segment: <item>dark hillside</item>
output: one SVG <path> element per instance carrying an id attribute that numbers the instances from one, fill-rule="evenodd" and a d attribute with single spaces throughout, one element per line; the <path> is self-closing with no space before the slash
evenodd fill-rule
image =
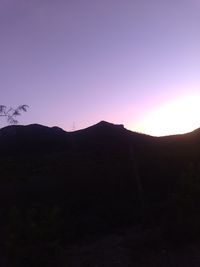
<path id="1" fill-rule="evenodd" d="M 26 186 L 30 186 L 30 190 L 36 190 L 37 186 L 40 192 L 42 187 L 46 192 L 43 197 L 48 198 L 48 187 L 55 191 L 60 190 L 73 192 L 75 186 L 79 196 L 77 199 L 82 195 L 86 198 L 91 194 L 96 198 L 96 189 L 101 196 L 107 193 L 110 197 L 115 192 L 114 202 L 119 200 L 118 194 L 122 194 L 123 197 L 131 196 L 137 198 L 138 190 L 135 175 L 139 176 L 141 181 L 144 193 L 148 202 L 152 197 L 157 201 L 162 200 L 164 201 L 168 194 L 172 193 L 175 189 L 178 178 L 191 162 L 195 164 L 199 164 L 200 139 L 199 130 L 188 134 L 158 138 L 136 133 L 127 130 L 121 125 L 116 125 L 105 122 L 101 122 L 84 130 L 69 133 L 65 132 L 61 129 L 56 127 L 51 128 L 39 125 L 19 126 L 9 126 L 0 130 L 0 138 L 2 182 L 11 181 L 18 183 L 18 179 L 26 182 Z M 126 194 L 126 190 L 130 191 L 130 194 Z"/>
<path id="2" fill-rule="evenodd" d="M 195 195 L 195 202 L 198 194 L 199 183 L 196 179 L 195 186 L 188 180 L 184 180 L 190 185 L 181 190 L 180 185 L 181 177 L 197 177 L 199 173 L 200 153 L 200 135 L 199 130 L 183 135 L 164 137 L 153 137 L 129 131 L 121 125 L 116 125 L 105 122 L 101 122 L 86 129 L 70 133 L 56 127 L 51 128 L 39 125 L 19 126 L 9 126 L 0 130 L 0 147 L 1 153 L 0 158 L 1 162 L 0 171 L 0 199 L 1 213 L 4 219 L 1 228 L 4 234 L 6 225 L 10 225 L 10 212 L 22 225 L 26 224 L 26 234 L 19 229 L 15 230 L 22 240 L 26 238 L 33 240 L 29 235 L 31 225 L 29 219 L 44 233 L 43 223 L 44 219 L 48 225 L 48 236 L 55 238 L 52 234 L 55 230 L 61 243 L 69 244 L 85 238 L 89 239 L 99 235 L 109 233 L 116 229 L 144 223 L 158 227 L 166 216 L 170 219 L 172 207 L 178 207 L 180 200 L 184 209 L 186 204 L 182 201 L 188 193 L 185 188 L 190 188 Z M 55 217 L 56 223 L 51 224 L 52 217 L 51 212 Z M 52 230 L 53 225 L 58 228 Z M 192 195 L 189 200 L 194 200 Z"/>
<path id="3" fill-rule="evenodd" d="M 28 154 L 43 152 L 52 152 L 58 150 L 66 149 L 69 145 L 67 141 L 67 133 L 61 129 L 57 127 L 53 127 L 51 128 L 36 124 L 24 126 L 13 125 L 15 126 L 8 126 L 0 130 L 0 149 L 2 153 L 7 155 L 16 154 L 21 154 L 26 152 Z"/>

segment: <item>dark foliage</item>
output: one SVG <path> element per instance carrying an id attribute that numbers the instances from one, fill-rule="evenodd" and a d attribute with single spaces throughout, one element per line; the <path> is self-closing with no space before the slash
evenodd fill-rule
<path id="1" fill-rule="evenodd" d="M 26 112 L 29 106 L 27 105 L 19 105 L 17 108 L 7 107 L 4 105 L 0 105 L 0 117 L 5 117 L 9 125 L 10 124 L 18 124 L 18 120 L 16 118 L 21 115 L 21 112 Z"/>
<path id="2" fill-rule="evenodd" d="M 71 133 L 67 133 L 56 127 L 50 128 L 39 125 L 19 126 L 9 126 L 0 130 L 0 156 L 1 164 L 0 168 L 1 228 L 1 246 L 5 252 L 2 256 L 8 255 L 7 259 L 13 259 L 12 266 L 51 266 L 49 261 L 54 262 L 62 253 L 62 248 L 85 239 L 89 240 L 127 226 L 141 224 L 145 227 L 158 227 L 162 229 L 163 237 L 174 237 L 170 239 L 183 240 L 187 231 L 188 238 L 197 238 L 199 234 L 199 227 L 200 221 L 198 213 L 200 206 L 199 194 L 200 190 L 199 177 L 199 168 L 200 134 L 198 130 L 185 135 L 157 138 L 128 131 L 122 126 L 102 122 L 87 129 Z M 44 255 L 51 254 L 51 258 Z"/>

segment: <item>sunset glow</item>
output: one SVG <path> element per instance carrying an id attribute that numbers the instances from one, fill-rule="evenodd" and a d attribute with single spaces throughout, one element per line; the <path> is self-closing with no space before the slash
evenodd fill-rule
<path id="1" fill-rule="evenodd" d="M 200 93 L 198 94 L 185 95 L 184 97 L 180 97 L 174 100 L 164 103 L 156 108 L 145 117 L 145 119 L 138 124 L 137 128 L 139 132 L 145 132 L 152 135 L 157 136 L 169 135 L 179 133 L 184 133 L 189 132 L 197 128 L 199 128 L 200 124 Z"/>
<path id="2" fill-rule="evenodd" d="M 199 0 L 170 0 L 166 1 L 132 0 L 84 0 L 70 1 L 56 0 L 41 1 L 31 0 L 0 0 L 0 30 L 1 34 L 0 53 L 0 63 L 1 75 L 0 84 L 1 100 L 0 104 L 13 107 L 23 104 L 29 105 L 29 111 L 19 118 L 19 123 L 24 125 L 36 123 L 52 127 L 56 125 L 67 131 L 83 129 L 97 123 L 102 120 L 117 124 L 123 124 L 128 129 L 154 135 L 163 135 L 183 133 L 200 127 L 200 30 Z M 7 125 L 3 118 L 0 122 L 0 127 Z"/>

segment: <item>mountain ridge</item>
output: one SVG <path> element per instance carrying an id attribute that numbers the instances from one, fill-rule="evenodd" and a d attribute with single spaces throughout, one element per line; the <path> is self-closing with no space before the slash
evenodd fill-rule
<path id="1" fill-rule="evenodd" d="M 163 138 L 177 136 L 182 136 L 192 134 L 200 134 L 200 128 L 195 129 L 189 132 L 178 134 L 180 133 L 162 136 L 154 136 L 152 135 L 139 132 L 128 129 L 122 124 L 117 124 L 109 122 L 103 120 L 95 124 L 82 129 L 80 129 L 73 131 L 67 131 L 57 126 L 48 126 L 40 124 L 35 123 L 26 125 L 10 125 L 0 128 L 0 136 L 3 134 L 11 134 L 17 132 L 15 131 L 19 129 L 28 130 L 43 130 L 51 130 L 59 132 L 68 133 L 72 134 L 75 133 L 79 132 L 90 131 L 107 130 L 107 131 L 111 130 L 115 130 L 128 131 L 129 133 L 133 133 L 145 136 L 148 136 L 156 138 Z"/>
<path id="2" fill-rule="evenodd" d="M 187 134 L 164 137 L 154 137 L 130 131 L 120 125 L 115 125 L 103 121 L 88 128 L 73 132 L 66 132 L 59 128 L 39 125 L 17 126 L 9 126 L 0 130 L 0 158 L 1 162 L 0 171 L 0 206 L 6 210 L 10 207 L 17 206 L 19 210 L 28 210 L 51 206 L 59 208 L 63 212 L 62 219 L 65 223 L 66 240 L 80 238 L 83 234 L 87 235 L 105 232 L 116 227 L 139 224 L 144 220 L 144 214 L 154 220 L 156 226 L 158 218 L 163 219 L 163 215 L 174 200 L 174 196 L 180 189 L 179 185 L 182 178 L 192 173 L 199 174 L 200 166 L 200 139 L 199 130 Z"/>

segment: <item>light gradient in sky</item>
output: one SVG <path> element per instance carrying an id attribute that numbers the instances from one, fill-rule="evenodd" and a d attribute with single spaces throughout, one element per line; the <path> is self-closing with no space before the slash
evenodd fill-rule
<path id="1" fill-rule="evenodd" d="M 0 93 L 1 99 L 0 104 L 11 106 L 16 106 L 20 104 L 28 104 L 30 108 L 28 112 L 20 117 L 20 124 L 38 123 L 50 126 L 58 125 L 68 131 L 87 127 L 101 120 L 124 124 L 126 128 L 153 135 L 163 135 L 187 132 L 196 128 L 200 127 L 200 0 L 55 0 L 0 0 Z"/>

